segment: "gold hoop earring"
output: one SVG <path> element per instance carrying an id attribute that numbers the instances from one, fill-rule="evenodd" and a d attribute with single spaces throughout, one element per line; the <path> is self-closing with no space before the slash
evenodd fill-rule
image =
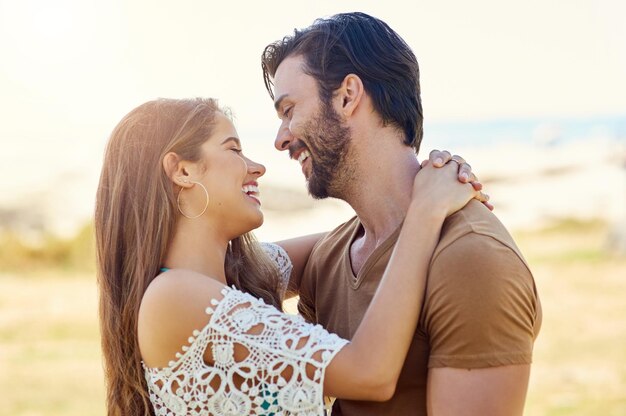
<path id="1" fill-rule="evenodd" d="M 189 219 L 194 219 L 199 217 L 203 215 L 206 211 L 208 207 L 209 201 L 209 197 L 208 192 L 204 185 L 202 183 L 194 181 L 190 181 L 192 184 L 196 184 L 200 186 L 203 190 L 205 194 L 206 198 L 206 202 L 204 208 L 200 214 L 193 216 L 186 215 L 181 208 L 180 203 L 180 196 L 185 188 L 182 187 L 178 194 L 177 199 L 177 207 L 179 212 L 185 217 Z M 188 183 L 190 182 L 186 180 L 184 181 Z"/>

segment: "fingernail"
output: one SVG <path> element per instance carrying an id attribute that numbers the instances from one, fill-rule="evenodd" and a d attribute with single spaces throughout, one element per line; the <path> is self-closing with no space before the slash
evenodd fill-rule
<path id="1" fill-rule="evenodd" d="M 435 163 L 440 165 L 443 164 L 443 159 L 441 158 L 437 158 L 435 161 Z"/>
<path id="2" fill-rule="evenodd" d="M 470 178 L 469 177 L 467 173 L 463 172 L 461 175 L 461 178 L 466 181 Z"/>

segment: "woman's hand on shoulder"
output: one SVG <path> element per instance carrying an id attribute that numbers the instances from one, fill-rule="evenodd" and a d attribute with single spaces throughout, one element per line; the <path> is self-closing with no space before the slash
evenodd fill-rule
<path id="1" fill-rule="evenodd" d="M 463 183 L 457 180 L 458 171 L 455 163 L 450 163 L 438 168 L 428 161 L 426 161 L 416 176 L 414 181 L 412 201 L 413 204 L 418 204 L 433 214 L 448 216 L 464 207 L 471 199 L 476 199 L 483 203 L 487 202 L 490 197 L 478 190 L 470 183 Z"/>
<path id="2" fill-rule="evenodd" d="M 421 163 L 423 168 L 428 162 L 437 168 L 445 166 L 450 163 L 458 165 L 457 176 L 458 181 L 462 183 L 470 183 L 476 191 L 482 191 L 483 185 L 479 181 L 474 173 L 470 164 L 466 162 L 464 158 L 458 155 L 452 155 L 448 150 L 443 150 L 441 151 L 436 149 L 429 152 L 429 158 Z M 493 211 L 494 207 L 489 201 L 488 195 L 486 200 L 481 201 L 487 208 Z"/>

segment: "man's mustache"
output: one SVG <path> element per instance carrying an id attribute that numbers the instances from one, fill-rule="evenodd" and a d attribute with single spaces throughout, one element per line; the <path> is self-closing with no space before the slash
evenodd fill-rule
<path id="1" fill-rule="evenodd" d="M 307 147 L 302 141 L 298 140 L 297 140 L 290 144 L 288 148 L 290 158 L 294 159 L 293 158 L 294 154 L 301 150 L 302 149 L 307 149 Z"/>

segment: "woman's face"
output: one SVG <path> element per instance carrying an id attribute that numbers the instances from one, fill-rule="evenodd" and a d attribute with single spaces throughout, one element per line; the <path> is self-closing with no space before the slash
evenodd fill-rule
<path id="1" fill-rule="evenodd" d="M 207 189 L 209 196 L 209 204 L 207 210 L 207 215 L 216 220 L 219 227 L 231 239 L 259 227 L 263 221 L 263 215 L 260 208 L 261 204 L 257 180 L 265 173 L 265 167 L 247 158 L 242 152 L 241 144 L 236 130 L 232 122 L 225 116 L 218 112 L 215 119 L 215 124 L 212 135 L 201 147 L 202 154 L 197 179 L 192 179 L 201 182 Z M 204 192 L 200 189 L 193 189 L 195 197 L 205 200 Z"/>

